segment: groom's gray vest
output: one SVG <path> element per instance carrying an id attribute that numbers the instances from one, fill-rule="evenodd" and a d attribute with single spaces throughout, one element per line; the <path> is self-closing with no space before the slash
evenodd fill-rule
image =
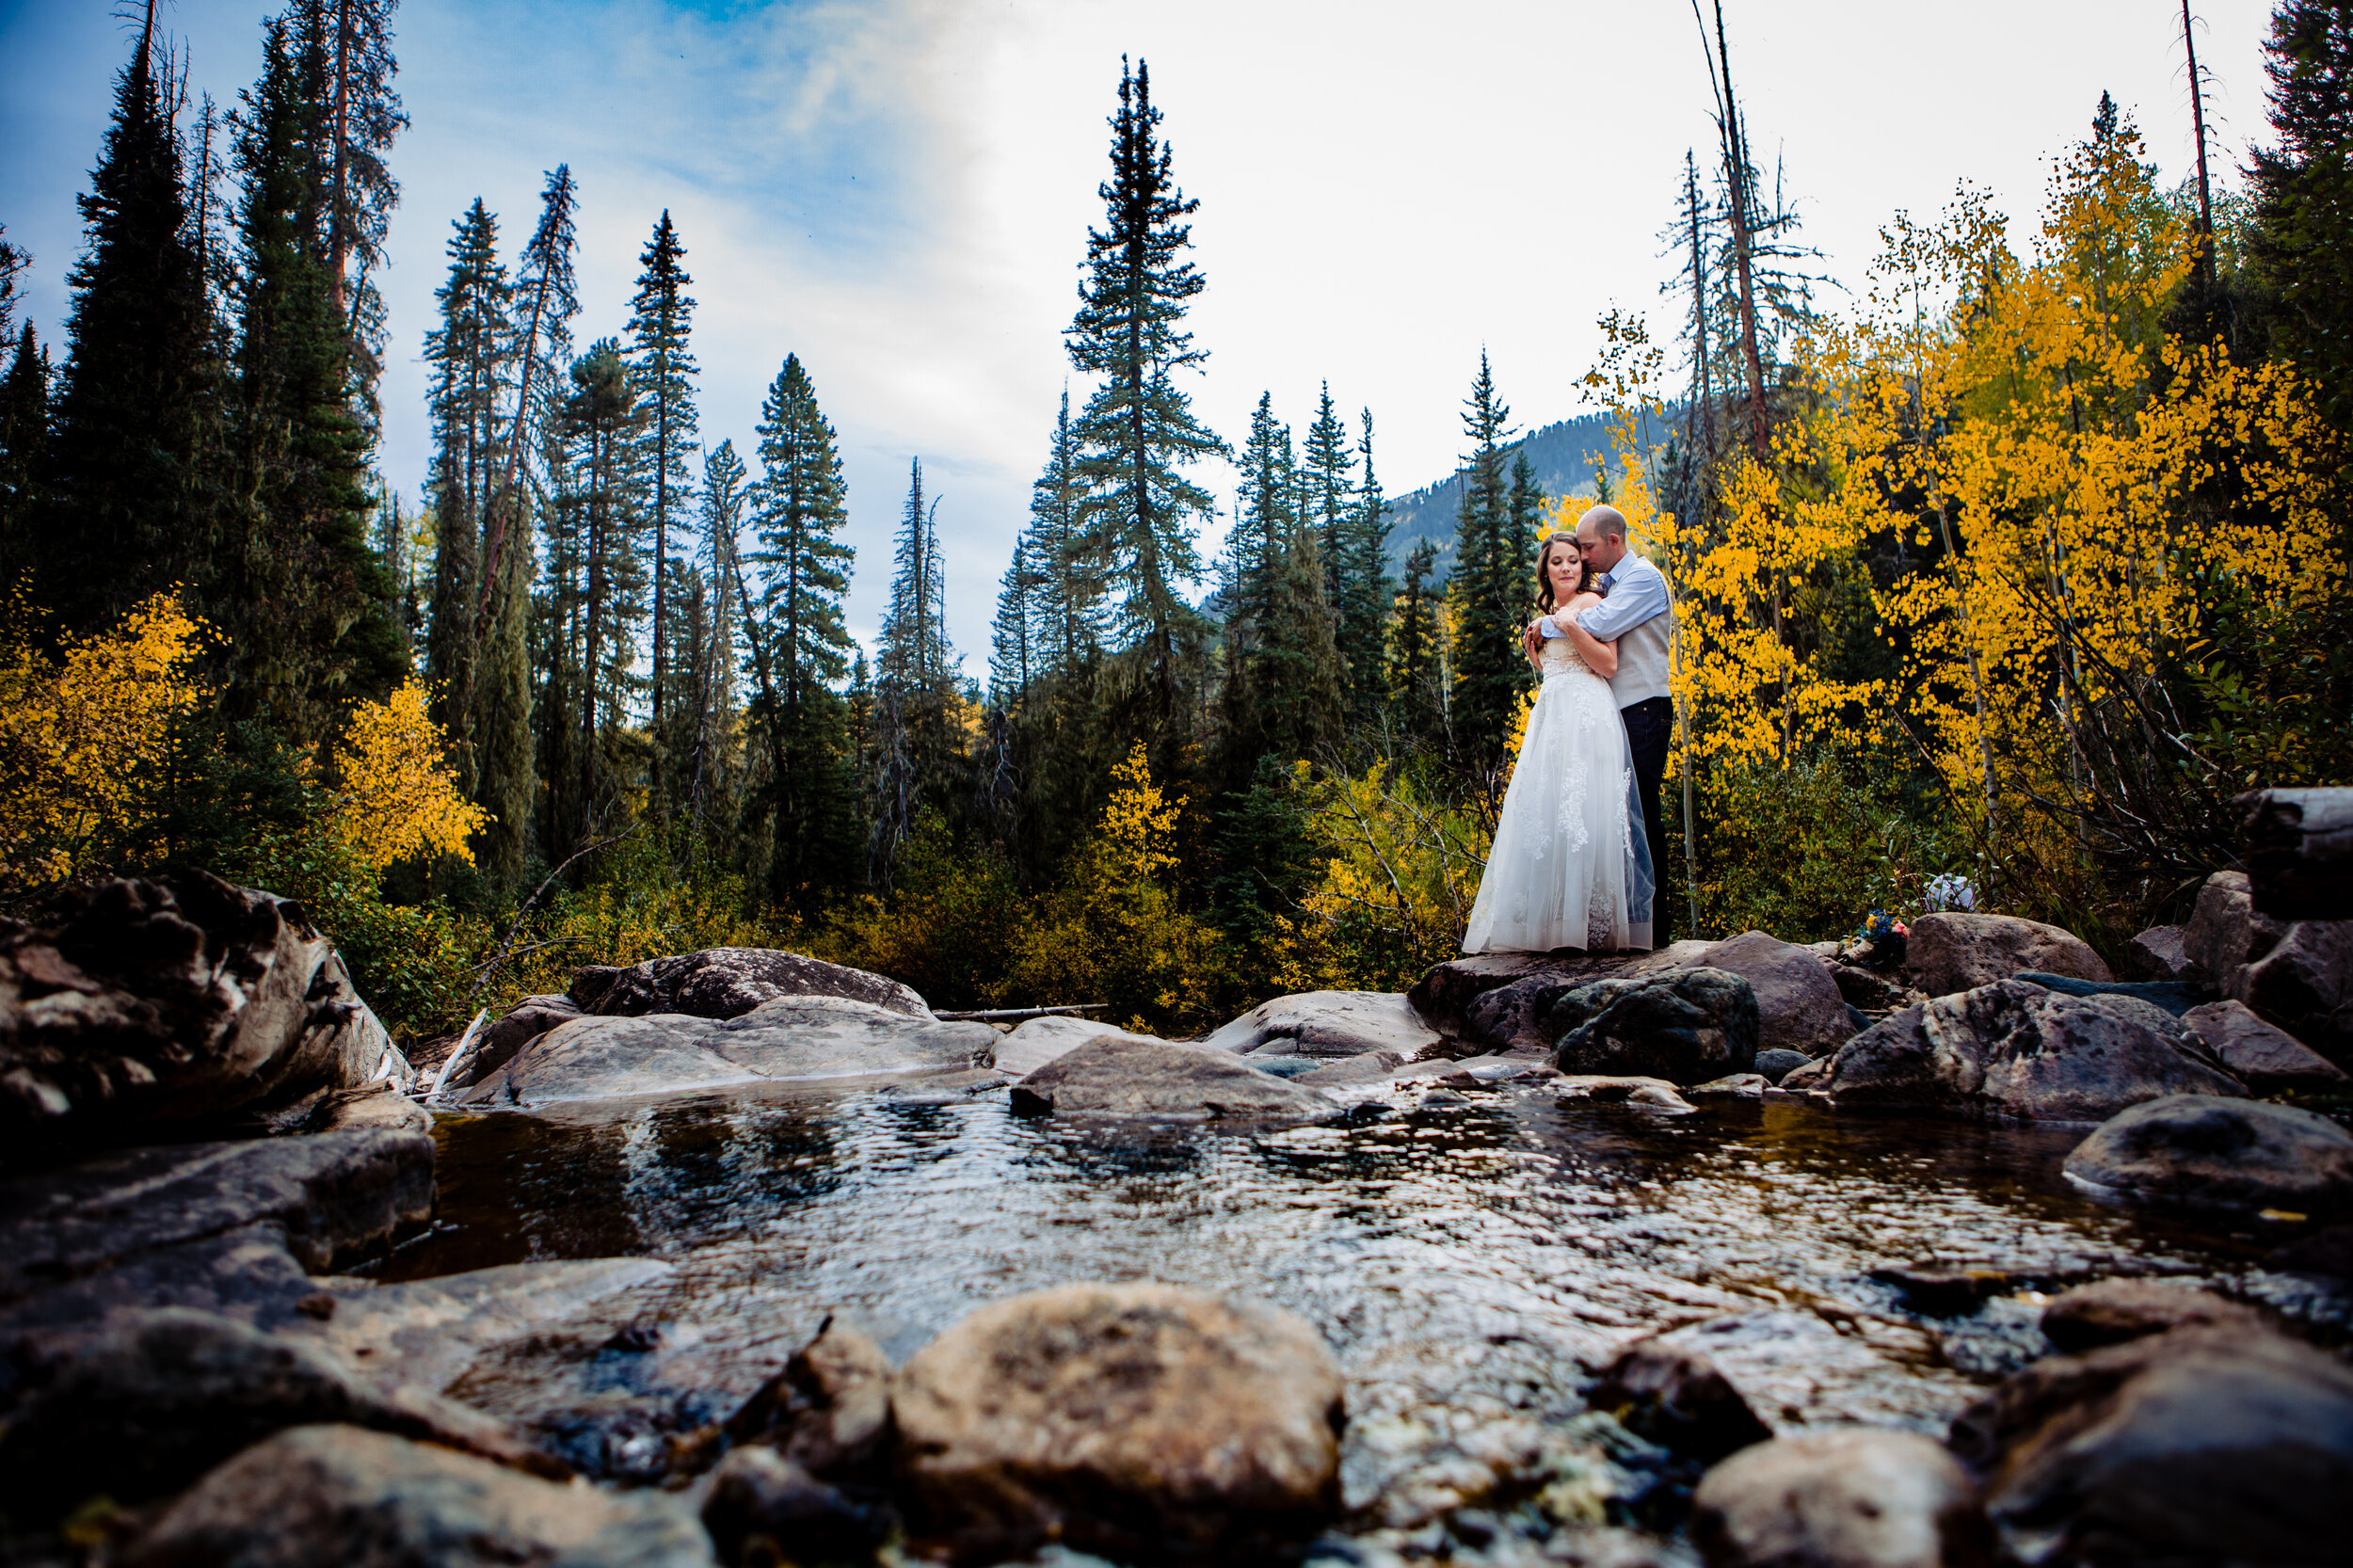
<path id="1" fill-rule="evenodd" d="M 1609 682 L 1617 706 L 1622 710 L 1648 698 L 1671 696 L 1671 650 L 1675 623 L 1672 603 L 1665 592 L 1664 578 L 1652 563 L 1629 552 L 1609 575 L 1613 594 L 1622 590 L 1640 573 L 1656 580 L 1658 598 L 1668 605 L 1662 612 L 1622 633 L 1617 640 L 1618 668 Z"/>

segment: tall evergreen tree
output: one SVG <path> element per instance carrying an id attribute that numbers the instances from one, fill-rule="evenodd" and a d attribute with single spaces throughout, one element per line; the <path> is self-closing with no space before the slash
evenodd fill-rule
<path id="1" fill-rule="evenodd" d="M 1187 302 L 1206 285 L 1202 274 L 1178 253 L 1190 247 L 1188 217 L 1198 204 L 1184 198 L 1173 180 L 1170 151 L 1157 136 L 1161 112 L 1151 104 L 1147 67 L 1128 70 L 1124 56 L 1118 110 L 1112 118 L 1112 177 L 1098 188 L 1107 211 L 1103 228 L 1090 229 L 1080 308 L 1066 335 L 1073 366 L 1101 380 L 1076 424 L 1077 471 L 1086 488 L 1078 509 L 1077 555 L 1101 563 L 1107 584 L 1123 595 L 1118 610 L 1123 636 L 1141 650 L 1163 728 L 1178 717 L 1178 644 L 1202 624 L 1179 589 L 1201 572 L 1190 519 L 1214 511 L 1213 497 L 1179 472 L 1185 465 L 1227 452 L 1224 443 L 1195 419 L 1176 373 L 1198 370 L 1207 358 L 1181 328 Z"/>
<path id="2" fill-rule="evenodd" d="M 1533 548 L 1519 549 L 1520 523 L 1506 487 L 1503 448 L 1510 438 L 1509 410 L 1497 394 L 1484 351 L 1463 420 L 1473 449 L 1465 459 L 1464 490 L 1458 519 L 1456 565 L 1450 584 L 1459 632 L 1455 641 L 1451 733 L 1459 761 L 1482 780 L 1494 780 L 1502 765 L 1514 707 L 1529 678 L 1520 641 L 1527 593 L 1523 582 Z"/>
<path id="3" fill-rule="evenodd" d="M 565 164 L 548 174 L 541 197 L 541 213 L 519 269 L 514 303 L 520 341 L 515 355 L 518 387 L 498 477 L 488 507 L 472 634 L 478 645 L 488 618 L 493 586 L 507 581 L 501 570 L 511 521 L 520 530 L 524 498 L 518 487 L 529 443 L 526 431 L 550 418 L 555 404 L 566 395 L 558 386 L 569 356 L 569 322 L 579 310 L 573 267 L 578 191 Z"/>
<path id="4" fill-rule="evenodd" d="M 683 795 L 695 821 L 708 824 L 732 824 L 742 764 L 735 736 L 740 705 L 737 682 L 740 536 L 749 501 L 748 472 L 729 440 L 705 454 L 698 508 L 703 536 L 696 576 L 709 615 L 689 662 L 693 720 Z"/>
<path id="5" fill-rule="evenodd" d="M 2329 417 L 2340 429 L 2353 429 L 2353 5 L 2341 0 L 2283 0 L 2275 12 L 2265 48 L 2274 146 L 2255 148 L 2250 174 L 2256 218 L 2249 247 L 2277 296 L 2271 329 L 2275 344 L 2313 383 Z"/>
<path id="6" fill-rule="evenodd" d="M 1232 595 L 1226 639 L 1228 673 L 1224 703 L 1223 771 L 1227 790 L 1247 790 L 1262 756 L 1284 761 L 1316 755 L 1337 740 L 1344 706 L 1325 574 L 1318 547 L 1321 521 L 1305 512 L 1317 503 L 1314 476 L 1302 488 L 1289 430 L 1274 418 L 1270 394 L 1263 394 L 1254 415 L 1244 459 L 1241 502 L 1236 520 Z"/>
<path id="7" fill-rule="evenodd" d="M 1065 671 L 1092 662 L 1100 648 L 1105 575 L 1103 560 L 1092 552 L 1080 528 L 1080 510 L 1085 489 L 1078 438 L 1071 417 L 1068 386 L 1064 386 L 1047 467 L 1033 485 L 1030 510 L 1032 565 L 1039 578 L 1034 604 L 1037 621 L 1033 635 L 1039 653 L 1041 673 Z"/>
<path id="8" fill-rule="evenodd" d="M 0 378 L 0 584 L 14 584 L 32 565 L 32 528 L 39 494 L 34 482 L 44 462 L 49 415 L 50 367 L 45 347 L 37 342 L 33 322 L 23 322 L 5 378 Z"/>
<path id="9" fill-rule="evenodd" d="M 1037 637 L 1045 620 L 1041 605 L 1048 575 L 1038 567 L 1038 545 L 1033 528 L 1025 529 L 1016 538 L 1012 558 L 1002 578 L 991 635 L 990 696 L 993 704 L 1000 709 L 1017 709 L 1027 697 L 1032 681 L 1043 674 Z"/>
<path id="10" fill-rule="evenodd" d="M 685 251 L 665 208 L 640 259 L 642 269 L 631 305 L 632 357 L 644 407 L 642 416 L 649 443 L 654 572 L 651 712 L 657 733 L 661 729 L 670 662 L 665 634 L 665 590 L 672 514 L 683 499 L 689 474 L 687 457 L 696 441 L 697 417 L 691 379 L 697 370 L 688 346 L 695 301 L 683 291 L 693 281 L 681 264 Z"/>
<path id="11" fill-rule="evenodd" d="M 473 607 L 478 598 L 483 537 L 500 466 L 499 429 L 504 403 L 512 387 L 512 287 L 497 248 L 497 221 L 479 197 L 455 223 L 446 249 L 451 262 L 447 280 L 436 293 L 440 322 L 426 337 L 424 356 L 431 377 L 426 400 L 434 447 L 430 485 L 438 544 L 433 566 L 426 669 L 435 685 L 436 717 L 455 739 L 471 735 L 470 720 L 450 706 L 473 688 Z M 476 772 L 466 746 L 459 746 L 460 777 L 471 790 Z"/>
<path id="12" fill-rule="evenodd" d="M 149 592 L 195 578 L 209 555 L 214 497 L 203 457 L 218 421 L 216 335 L 187 203 L 182 155 L 159 72 L 152 4 L 132 58 L 118 78 L 113 114 L 88 193 L 78 199 L 87 236 L 85 252 L 72 270 L 67 357 L 54 410 L 42 487 L 47 499 L 33 552 L 35 598 L 69 631 L 87 630 L 114 618 Z"/>
<path id="13" fill-rule="evenodd" d="M 1387 574 L 1388 512 L 1373 463 L 1373 419 L 1368 408 L 1362 411 L 1357 452 L 1363 473 L 1353 510 L 1344 524 L 1341 567 L 1333 574 L 1340 586 L 1334 607 L 1339 643 L 1350 671 L 1350 724 L 1358 728 L 1370 728 L 1388 692 L 1383 644 L 1395 585 Z"/>
<path id="14" fill-rule="evenodd" d="M 1439 545 L 1426 537 L 1417 542 L 1406 560 L 1390 649 L 1389 688 L 1407 737 L 1416 744 L 1444 746 L 1447 741 L 1448 688 L 1442 618 L 1443 592 L 1433 582 Z"/>

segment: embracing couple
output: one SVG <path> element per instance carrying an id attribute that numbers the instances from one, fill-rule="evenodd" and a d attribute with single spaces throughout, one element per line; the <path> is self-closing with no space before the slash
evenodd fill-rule
<path id="1" fill-rule="evenodd" d="M 1669 680 L 1673 620 L 1667 584 L 1657 567 L 1628 550 L 1625 518 L 1611 506 L 1598 505 L 1584 512 L 1574 534 L 1553 533 L 1539 544 L 1536 561 L 1536 616 L 1524 632 L 1526 653 L 1543 680 L 1505 798 L 1489 859 L 1465 936 L 1464 952 L 1612 951 L 1653 947 L 1656 869 L 1664 859 L 1659 794 L 1673 716 Z"/>

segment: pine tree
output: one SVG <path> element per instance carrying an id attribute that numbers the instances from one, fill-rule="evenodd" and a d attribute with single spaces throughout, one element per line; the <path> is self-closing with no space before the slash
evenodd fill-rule
<path id="1" fill-rule="evenodd" d="M 1039 579 L 1034 604 L 1037 620 L 1033 635 L 1039 653 L 1041 673 L 1064 672 L 1095 661 L 1103 634 L 1101 609 L 1105 584 L 1104 562 L 1090 552 L 1080 531 L 1080 507 L 1084 493 L 1078 438 L 1071 420 L 1068 389 L 1064 387 L 1047 468 L 1033 484 L 1030 512 L 1032 564 Z"/>
<path id="2" fill-rule="evenodd" d="M 6 376 L 0 380 L 0 584 L 13 584 L 32 564 L 32 524 L 39 496 L 34 478 L 43 467 L 48 431 L 50 367 L 45 347 L 37 342 L 33 323 L 27 319 L 21 328 Z"/>
<path id="3" fill-rule="evenodd" d="M 1016 538 L 1011 561 L 1001 580 L 996 614 L 992 623 L 990 671 L 990 700 L 999 709 L 1016 709 L 1026 700 L 1032 681 L 1042 674 L 1036 636 L 1044 621 L 1040 603 L 1048 578 L 1038 566 L 1034 529 L 1025 529 Z"/>
<path id="4" fill-rule="evenodd" d="M 432 371 L 427 404 L 434 443 L 431 492 L 438 541 L 432 578 L 426 670 L 435 686 L 436 718 L 455 739 L 471 735 L 469 716 L 451 711 L 459 695 L 472 690 L 475 651 L 472 609 L 478 599 L 483 536 L 498 474 L 501 408 L 514 379 L 511 347 L 513 290 L 497 250 L 497 221 L 479 197 L 453 227 L 448 279 L 437 294 L 440 324 L 426 336 L 424 358 Z M 476 772 L 467 746 L 459 746 L 460 784 L 471 792 Z"/>
<path id="5" fill-rule="evenodd" d="M 489 500 L 472 634 L 478 643 L 488 620 L 493 585 L 506 581 L 501 571 L 511 520 L 520 519 L 524 497 L 518 488 L 528 443 L 525 433 L 536 424 L 545 422 L 563 394 L 558 385 L 569 353 L 569 320 L 579 310 L 572 259 L 577 247 L 575 221 L 578 192 L 565 164 L 547 176 L 540 217 L 520 262 L 515 296 L 520 342 L 516 354 L 518 388 L 503 454 L 503 467 Z"/>
<path id="6" fill-rule="evenodd" d="M 1341 586 L 1335 608 L 1339 643 L 1351 668 L 1351 726 L 1368 729 L 1374 725 L 1387 688 L 1383 655 L 1384 635 L 1393 595 L 1393 583 L 1387 572 L 1388 535 L 1387 508 L 1373 467 L 1373 421 L 1369 408 L 1362 410 L 1357 456 L 1361 459 L 1363 478 L 1344 533 L 1344 552 L 1337 579 Z"/>
<path id="7" fill-rule="evenodd" d="M 841 612 L 854 551 L 837 537 L 847 521 L 835 435 L 798 356 L 790 356 L 763 401 L 759 455 L 763 472 L 752 493 L 752 519 L 760 548 L 746 558 L 759 574 L 758 613 L 745 621 L 759 691 L 754 706 L 766 744 L 768 776 L 763 803 L 771 823 L 770 884 L 776 897 L 804 904 L 814 891 L 840 886 L 856 874 L 855 734 L 862 733 L 862 719 L 847 711 L 831 684 L 844 677 L 854 647 Z"/>
<path id="8" fill-rule="evenodd" d="M 1527 595 L 1522 583 L 1534 542 L 1520 550 L 1520 523 L 1506 488 L 1503 448 L 1510 438 L 1509 410 L 1497 395 L 1484 351 L 1463 422 L 1473 449 L 1465 459 L 1465 480 L 1458 520 L 1457 563 L 1449 586 L 1457 621 L 1450 729 L 1458 759 L 1479 779 L 1492 781 L 1502 766 L 1514 706 L 1529 677 L 1520 642 Z"/>
<path id="9" fill-rule="evenodd" d="M 1447 740 L 1447 686 L 1441 618 L 1443 593 L 1433 583 L 1439 547 L 1433 539 L 1420 539 L 1407 558 L 1391 648 L 1388 680 L 1392 700 L 1399 706 L 1406 733 L 1417 744 L 1444 745 Z"/>
<path id="10" fill-rule="evenodd" d="M 665 643 L 665 590 L 672 510 L 682 499 L 689 473 L 686 456 L 696 442 L 697 418 L 691 379 L 697 368 L 688 347 L 695 301 L 683 292 L 693 280 L 682 267 L 684 249 L 665 208 L 640 260 L 642 269 L 631 305 L 632 357 L 645 407 L 641 414 L 649 439 L 654 573 L 651 712 L 657 733 L 661 729 L 670 662 Z"/>
<path id="11" fill-rule="evenodd" d="M 2275 344 L 2318 390 L 2325 412 L 2340 429 L 2353 429 L 2353 8 L 2336 0 L 2285 0 L 2275 12 L 2265 50 L 2275 147 L 2254 149 L 2250 184 L 2257 202 L 2250 248 L 2279 298 L 2271 323 Z"/>
<path id="12" fill-rule="evenodd" d="M 1241 499 L 1236 520 L 1231 604 L 1226 635 L 1228 675 L 1224 702 L 1223 772 L 1229 791 L 1248 789 L 1262 756 L 1284 761 L 1316 755 L 1337 740 L 1344 710 L 1326 578 L 1318 546 L 1320 520 L 1303 513 L 1317 501 L 1313 478 L 1302 488 L 1289 430 L 1274 418 L 1270 394 L 1261 393 L 1244 456 Z"/>
<path id="13" fill-rule="evenodd" d="M 892 886 L 901 852 L 927 798 L 945 793 L 946 773 L 959 747 L 952 715 L 956 698 L 945 630 L 945 584 L 936 525 L 937 497 L 926 497 L 920 460 L 911 462 L 910 488 L 894 551 L 894 576 L 876 664 L 872 878 L 884 890 Z"/>
<path id="14" fill-rule="evenodd" d="M 321 138 L 328 170 L 324 200 L 330 301 L 346 321 L 363 322 L 369 317 L 370 272 L 381 266 L 391 210 L 397 204 L 398 187 L 385 159 L 398 133 L 410 123 L 392 83 L 398 67 L 392 49 L 391 19 L 399 0 L 299 0 L 327 60 L 328 88 L 322 105 L 327 122 Z M 354 330 L 354 362 L 365 365 L 363 380 L 372 387 L 375 366 L 364 334 Z"/>
<path id="15" fill-rule="evenodd" d="M 145 595 L 195 578 L 208 555 L 214 497 L 203 461 L 209 433 L 217 426 L 218 367 L 203 268 L 194 245 L 181 152 L 158 71 L 152 3 L 133 57 L 119 77 L 113 116 L 88 193 L 78 199 L 88 243 L 72 273 L 67 357 L 54 410 L 42 488 L 46 516 L 36 527 L 34 596 L 70 632 L 111 622 Z"/>
<path id="16" fill-rule="evenodd" d="M 1224 443 L 1198 422 L 1174 378 L 1178 371 L 1197 371 L 1207 358 L 1181 328 L 1186 303 L 1206 285 L 1201 273 L 1177 253 L 1191 245 L 1186 217 L 1197 208 L 1173 184 L 1170 151 L 1157 137 L 1160 113 L 1151 103 L 1147 67 L 1128 71 L 1124 56 L 1118 110 L 1112 118 L 1112 178 L 1098 188 L 1107 209 L 1104 228 L 1090 231 L 1079 311 L 1066 333 L 1073 365 L 1102 379 L 1074 427 L 1082 486 L 1074 554 L 1101 563 L 1106 584 L 1123 594 L 1118 613 L 1124 636 L 1142 651 L 1163 728 L 1177 719 L 1178 642 L 1202 628 L 1199 616 L 1180 596 L 1180 585 L 1198 578 L 1200 566 L 1189 520 L 1214 512 L 1214 499 L 1178 472 L 1185 465 L 1227 452 Z"/>
<path id="17" fill-rule="evenodd" d="M 737 616 L 741 610 L 739 540 L 749 500 L 747 471 L 728 440 L 704 456 L 699 514 L 703 535 L 696 580 L 709 615 L 700 638 L 694 644 L 690 666 L 694 718 L 684 796 L 696 822 L 711 824 L 732 821 L 741 764 L 735 735 L 739 711 Z"/>

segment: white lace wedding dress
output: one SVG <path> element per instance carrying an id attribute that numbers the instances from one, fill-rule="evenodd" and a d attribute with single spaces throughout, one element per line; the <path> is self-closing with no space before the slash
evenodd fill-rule
<path id="1" fill-rule="evenodd" d="M 1497 830 L 1464 940 L 1464 952 L 1545 952 L 1563 948 L 1597 952 L 1651 947 L 1655 884 L 1626 737 L 1609 684 L 1591 669 L 1565 637 L 1544 643 L 1542 682 L 1500 813 Z"/>

